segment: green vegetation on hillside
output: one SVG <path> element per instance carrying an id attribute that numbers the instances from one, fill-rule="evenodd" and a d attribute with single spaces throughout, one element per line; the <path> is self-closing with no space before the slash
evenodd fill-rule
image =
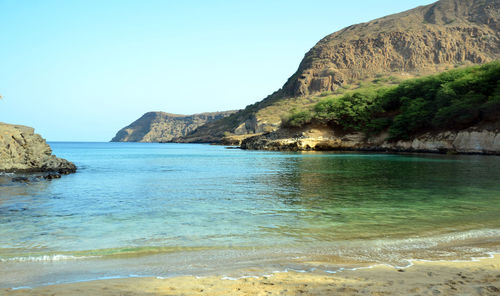
<path id="1" fill-rule="evenodd" d="M 416 79 L 405 80 L 395 87 L 367 87 L 335 97 L 325 97 L 311 109 L 291 112 L 283 121 L 283 127 L 298 127 L 313 123 L 339 127 L 347 131 L 361 131 L 372 135 L 388 128 L 390 139 L 406 139 L 419 132 L 432 129 L 454 129 L 465 128 L 481 121 L 494 118 L 500 113 L 500 60 L 480 66 L 476 66 L 448 71 L 440 74 Z"/>

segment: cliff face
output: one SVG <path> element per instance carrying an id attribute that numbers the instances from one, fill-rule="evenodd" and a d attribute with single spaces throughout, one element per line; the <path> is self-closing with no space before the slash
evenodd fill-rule
<path id="1" fill-rule="evenodd" d="M 76 166 L 72 163 L 64 159 L 58 158 L 54 155 L 52 155 L 52 151 L 50 147 L 40 135 L 34 133 L 34 129 L 30 127 L 0 123 L 0 171 L 7 172 L 53 172 L 61 174 L 68 174 L 76 171 Z"/>
<path id="2" fill-rule="evenodd" d="M 284 95 L 300 96 L 323 91 L 332 91 L 343 84 L 379 74 L 401 73 L 426 74 L 432 73 L 454 65 L 471 63 L 477 64 L 491 61 L 500 58 L 500 0 L 442 0 L 432 4 L 360 24 L 351 26 L 327 36 L 320 41 L 306 54 L 297 71 L 283 87 Z"/>
<path id="3" fill-rule="evenodd" d="M 226 111 L 224 112 L 219 112 L 205 113 L 190 115 L 181 115 L 162 112 L 148 112 L 128 126 L 120 130 L 111 141 L 114 142 L 168 142 L 178 137 L 184 136 L 198 127 L 208 122 L 223 118 L 235 112 L 236 111 Z"/>
<path id="4" fill-rule="evenodd" d="M 367 151 L 417 152 L 445 153 L 480 154 L 500 154 L 500 122 L 484 122 L 472 127 L 461 130 L 452 130 L 424 133 L 416 136 L 411 139 L 392 142 L 386 140 L 388 133 L 383 133 L 368 138 L 362 133 L 345 133 L 321 127 L 311 127 L 301 130 L 281 130 L 261 136 L 252 137 L 244 140 L 241 145 L 242 149 L 257 150 L 300 151 L 342 150 Z"/>
<path id="5" fill-rule="evenodd" d="M 358 81 L 379 76 L 417 76 L 440 72 L 448 68 L 464 65 L 479 64 L 500 59 L 500 0 L 442 0 L 433 4 L 417 8 L 364 23 L 350 26 L 327 36 L 321 40 L 305 55 L 296 73 L 291 76 L 282 88 L 262 101 L 252 105 L 224 120 L 215 121 L 201 127 L 186 137 L 183 141 L 219 141 L 227 131 L 237 135 L 271 131 L 279 127 L 281 115 L 288 113 L 290 102 L 299 98 L 312 99 L 321 92 L 331 91 Z"/>

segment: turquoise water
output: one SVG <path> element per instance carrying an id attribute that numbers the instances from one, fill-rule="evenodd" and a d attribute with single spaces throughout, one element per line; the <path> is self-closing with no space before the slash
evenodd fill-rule
<path id="1" fill-rule="evenodd" d="M 11 182 L 12 175 L 0 175 L 0 287 L 32 285 L 107 277 L 138 275 L 168 276 L 177 274 L 236 273 L 233 269 L 255 267 L 267 270 L 334 268 L 348 264 L 385 263 L 403 267 L 410 258 L 435 259 L 451 259 L 482 255 L 497 250 L 500 240 L 500 156 L 405 155 L 349 153 L 288 153 L 236 150 L 218 146 L 191 144 L 109 143 L 51 143 L 55 154 L 75 162 L 79 172 L 51 181 Z"/>

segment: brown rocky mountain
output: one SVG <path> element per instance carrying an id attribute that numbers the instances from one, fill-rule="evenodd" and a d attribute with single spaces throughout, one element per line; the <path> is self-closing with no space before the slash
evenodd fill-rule
<path id="1" fill-rule="evenodd" d="M 224 112 L 210 112 L 191 115 L 185 115 L 173 114 L 162 112 L 150 112 L 146 113 L 140 118 L 118 132 L 115 137 L 110 141 L 115 142 L 168 142 L 175 138 L 184 136 L 198 127 L 208 122 L 223 118 L 237 111 L 226 111 Z"/>
<path id="2" fill-rule="evenodd" d="M 446 67 L 464 63 L 473 63 L 478 64 L 498 59 L 500 55 L 500 0 L 441 0 L 436 3 L 378 19 L 367 23 L 351 26 L 327 36 L 321 40 L 306 54 L 297 71 L 284 86 L 284 93 L 291 96 L 300 96 L 323 91 L 331 91 L 343 84 L 379 74 L 388 74 L 405 72 L 411 74 L 427 74 L 442 70 Z"/>
<path id="3" fill-rule="evenodd" d="M 384 76 L 411 77 L 435 73 L 447 69 L 464 65 L 479 64 L 500 59 L 500 0 L 442 0 L 432 4 L 423 6 L 368 22 L 350 26 L 327 36 L 321 40 L 305 55 L 296 73 L 291 76 L 282 88 L 265 99 L 225 118 L 205 124 L 184 138 L 186 142 L 195 141 L 217 142 L 230 132 L 236 138 L 277 129 L 281 121 L 281 116 L 296 108 L 307 106 L 316 102 L 321 92 L 334 92 L 340 88 L 371 78 Z"/>

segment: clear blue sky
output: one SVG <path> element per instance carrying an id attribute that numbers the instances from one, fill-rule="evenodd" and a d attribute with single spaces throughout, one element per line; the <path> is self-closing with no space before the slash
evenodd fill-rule
<path id="1" fill-rule="evenodd" d="M 282 0 L 214 1 L 90 0 L 82 1 L 74 0 L 46 1 L 0 0 L 0 29 L 2 41 L 0 48 L 0 94 L 5 97 L 0 103 L 0 121 L 32 126 L 49 141 L 109 141 L 117 131 L 150 110 L 184 114 L 239 109 L 262 99 L 279 88 L 296 70 L 305 53 L 323 37 L 347 26 L 434 2 L 430 0 L 392 0 L 308 1 Z"/>

